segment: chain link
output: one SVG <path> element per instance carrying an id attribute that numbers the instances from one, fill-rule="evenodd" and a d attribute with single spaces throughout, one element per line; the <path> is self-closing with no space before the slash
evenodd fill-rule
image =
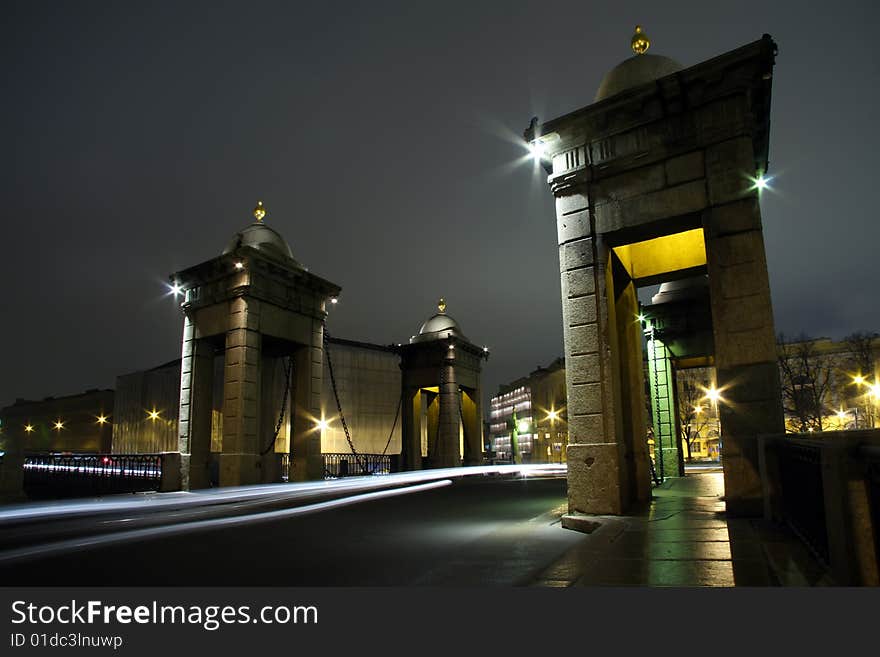
<path id="1" fill-rule="evenodd" d="M 359 462 L 363 472 L 367 472 L 367 465 L 365 460 L 355 449 L 353 441 L 344 415 L 342 409 L 334 372 L 331 355 L 328 342 L 330 336 L 325 327 L 323 333 L 323 342 L 324 350 L 327 360 L 330 377 L 331 385 L 336 403 L 339 417 L 341 422 L 348 445 L 352 453 Z"/>
<path id="2" fill-rule="evenodd" d="M 279 433 L 285 417 L 287 403 L 291 388 L 291 383 L 294 371 L 294 362 L 292 356 L 288 356 L 285 368 L 285 387 L 278 419 L 275 426 L 272 440 L 261 453 L 261 456 L 265 455 L 271 451 L 275 445 Z"/>

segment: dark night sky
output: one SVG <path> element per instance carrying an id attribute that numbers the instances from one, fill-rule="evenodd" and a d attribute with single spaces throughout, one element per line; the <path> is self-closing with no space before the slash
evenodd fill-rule
<path id="1" fill-rule="evenodd" d="M 762 209 L 777 331 L 834 337 L 880 327 L 875 285 L 880 226 L 876 212 L 878 137 L 873 120 L 880 102 L 876 32 L 880 11 L 873 2 L 790 3 L 762 2 L 389 2 L 105 3 L 3 2 L 0 40 L 2 51 L 2 269 L 6 297 L 2 306 L 0 404 L 115 385 L 115 376 L 178 358 L 182 319 L 172 299 L 163 296 L 168 274 L 218 254 L 233 233 L 251 221 L 251 208 L 261 198 L 270 211 L 267 221 L 288 239 L 298 260 L 344 288 L 327 324 L 333 335 L 386 344 L 407 341 L 443 296 L 470 339 L 493 350 L 483 378 L 488 391 L 562 354 L 560 297 L 553 202 L 543 176 L 522 160 L 521 134 L 533 115 L 549 119 L 590 103 L 603 74 L 627 56 L 634 24 L 641 23 L 652 40 L 652 53 L 668 55 L 689 66 L 770 33 L 780 46 L 774 78 L 770 159 L 776 192 L 763 194 Z"/>

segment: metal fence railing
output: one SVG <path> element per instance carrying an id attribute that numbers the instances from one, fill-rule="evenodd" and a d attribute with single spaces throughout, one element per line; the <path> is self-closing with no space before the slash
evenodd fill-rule
<path id="1" fill-rule="evenodd" d="M 863 446 L 860 451 L 860 456 L 864 458 L 866 463 L 865 478 L 871 517 L 871 526 L 874 532 L 875 559 L 880 563 L 880 447 L 874 446 Z"/>
<path id="2" fill-rule="evenodd" d="M 783 517 L 787 523 L 813 551 L 826 566 L 830 563 L 825 507 L 821 452 L 820 445 L 786 439 L 777 443 Z"/>
<path id="3" fill-rule="evenodd" d="M 386 454 L 323 453 L 324 478 L 337 478 L 349 476 L 357 476 L 387 474 L 391 473 L 391 456 Z"/>
<path id="4" fill-rule="evenodd" d="M 51 454 L 30 454 L 25 456 L 23 467 L 23 485 L 28 497 L 69 497 L 158 490 L 161 482 L 163 461 L 162 454 Z"/>

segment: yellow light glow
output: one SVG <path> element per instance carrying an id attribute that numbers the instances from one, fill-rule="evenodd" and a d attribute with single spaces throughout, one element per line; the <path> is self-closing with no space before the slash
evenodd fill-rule
<path id="1" fill-rule="evenodd" d="M 108 417 L 102 414 L 102 415 L 97 416 L 97 422 L 102 425 L 108 422 Z"/>
<path id="2" fill-rule="evenodd" d="M 26 425 L 25 426 L 25 431 L 28 433 L 30 433 L 34 431 L 34 429 L 33 425 L 29 424 L 28 424 Z"/>
<path id="3" fill-rule="evenodd" d="M 234 263 L 234 265 L 236 270 L 242 270 L 244 267 L 244 263 L 240 261 Z"/>
<path id="4" fill-rule="evenodd" d="M 874 383 L 876 384 L 871 385 L 869 394 L 876 399 L 880 399 L 880 384 Z"/>
<path id="5" fill-rule="evenodd" d="M 316 421 L 316 426 L 319 430 L 323 431 L 329 428 L 330 423 L 326 420 L 323 419 Z"/>
<path id="6" fill-rule="evenodd" d="M 704 408 L 700 405 L 695 405 L 694 408 L 695 413 L 699 414 L 702 413 L 703 409 Z"/>
<path id="7" fill-rule="evenodd" d="M 559 419 L 559 412 L 554 410 L 550 410 L 547 415 L 547 419 L 551 420 L 555 420 L 554 421 Z"/>
<path id="8" fill-rule="evenodd" d="M 54 429 L 56 430 L 60 430 L 64 428 L 64 424 L 60 419 L 54 423 Z"/>
<path id="9" fill-rule="evenodd" d="M 524 433 L 528 432 L 529 428 L 529 423 L 525 420 L 523 420 L 518 423 L 518 432 L 520 433 Z"/>
<path id="10" fill-rule="evenodd" d="M 858 385 L 862 385 L 865 381 L 863 376 L 861 375 L 857 375 L 853 377 L 853 382 Z"/>
<path id="11" fill-rule="evenodd" d="M 705 398 L 712 402 L 714 404 L 718 402 L 721 398 L 720 391 L 713 386 L 710 388 L 705 390 Z"/>
<path id="12" fill-rule="evenodd" d="M 613 250 L 630 275 L 635 280 L 706 265 L 705 239 L 701 227 L 683 232 L 625 245 L 614 247 Z"/>
<path id="13" fill-rule="evenodd" d="M 838 418 L 838 419 L 842 421 L 847 419 L 848 415 L 843 409 L 839 409 L 836 414 Z"/>
<path id="14" fill-rule="evenodd" d="M 155 408 L 148 412 L 148 418 L 152 421 L 159 419 L 161 411 L 157 411 Z"/>

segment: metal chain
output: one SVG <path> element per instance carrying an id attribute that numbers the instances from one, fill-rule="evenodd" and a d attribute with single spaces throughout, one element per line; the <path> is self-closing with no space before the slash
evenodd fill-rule
<path id="1" fill-rule="evenodd" d="M 294 364 L 292 356 L 288 356 L 285 368 L 285 388 L 281 404 L 281 408 L 278 419 L 275 426 L 272 440 L 261 453 L 261 457 L 272 450 L 275 445 L 281 427 L 285 416 L 287 403 L 291 388 L 291 382 L 294 371 Z"/>
<path id="2" fill-rule="evenodd" d="M 331 355 L 328 342 L 330 336 L 325 327 L 323 333 L 323 341 L 324 351 L 326 355 L 330 377 L 331 385 L 336 403 L 339 417 L 342 425 L 347 442 L 352 453 L 359 460 L 362 471 L 366 473 L 368 469 L 366 461 L 355 449 L 345 417 L 343 413 L 334 373 Z"/>
<path id="3" fill-rule="evenodd" d="M 384 448 L 381 454 L 384 457 L 392 439 L 400 414 L 402 406 L 403 400 L 403 393 L 402 390 L 400 395 L 397 410 L 395 417 L 388 439 Z"/>

